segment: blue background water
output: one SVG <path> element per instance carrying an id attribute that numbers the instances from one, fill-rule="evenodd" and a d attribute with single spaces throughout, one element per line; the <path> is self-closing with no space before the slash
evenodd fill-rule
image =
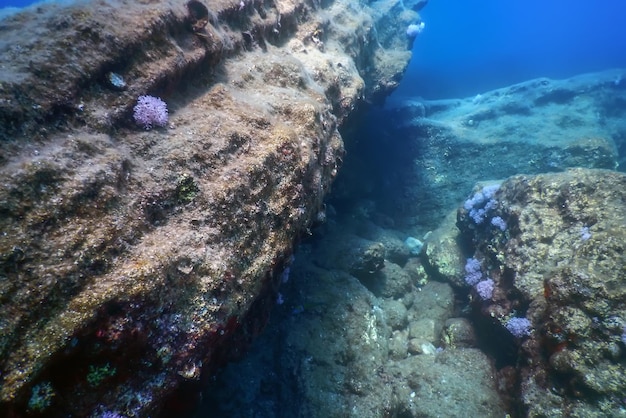
<path id="1" fill-rule="evenodd" d="M 420 13 L 426 24 L 424 32 L 415 40 L 413 58 L 397 94 L 421 96 L 425 98 L 440 98 L 472 96 L 483 91 L 542 76 L 564 78 L 582 73 L 626 66 L 626 0 L 603 0 L 599 1 L 579 0 L 486 0 L 474 1 L 452 0 L 431 0 Z"/>
<path id="2" fill-rule="evenodd" d="M 0 8 L 5 7 L 23 7 L 31 4 L 35 2 L 36 1 L 30 0 L 0 0 Z"/>

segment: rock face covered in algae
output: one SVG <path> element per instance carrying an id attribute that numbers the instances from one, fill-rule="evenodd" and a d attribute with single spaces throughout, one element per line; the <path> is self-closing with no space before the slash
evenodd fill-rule
<path id="1" fill-rule="evenodd" d="M 472 264 L 479 266 L 480 281 L 492 280 L 492 293 L 486 296 L 477 283 L 470 292 L 484 332 L 491 333 L 495 352 L 519 347 L 519 361 L 500 370 L 503 388 L 519 395 L 511 409 L 521 416 L 619 416 L 623 414 L 626 389 L 626 177 L 623 173 L 603 170 L 573 169 L 562 173 L 512 177 L 502 183 L 493 196 L 483 222 L 477 223 L 473 217 L 471 204 L 459 210 L 457 223 L 461 231 L 459 238 L 470 261 L 458 261 L 467 267 L 455 275 L 443 270 L 439 271 L 458 285 L 468 280 Z M 504 230 L 499 221 L 487 222 L 495 217 L 505 222 Z"/>
<path id="2" fill-rule="evenodd" d="M 0 86 L 0 416 L 105 416 L 108 412 L 131 416 L 175 414 L 194 406 L 194 396 L 218 364 L 239 354 L 263 326 L 285 263 L 298 236 L 317 217 L 324 196 L 342 162 L 343 144 L 338 128 L 362 101 L 380 101 L 396 86 L 411 56 L 404 29 L 420 19 L 406 1 L 361 2 L 354 0 L 324 1 L 212 1 L 96 1 L 67 6 L 50 4 L 0 20 L 2 68 Z M 159 96 L 169 107 L 168 124 L 146 130 L 132 119 L 132 110 L 141 95 Z"/>

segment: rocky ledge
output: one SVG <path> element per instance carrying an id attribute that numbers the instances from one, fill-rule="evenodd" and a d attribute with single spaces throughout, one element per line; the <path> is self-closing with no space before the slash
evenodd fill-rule
<path id="1" fill-rule="evenodd" d="M 212 1 L 88 1 L 70 5 L 46 4 L 0 20 L 0 184 L 0 417 L 44 416 L 177 416 L 195 406 L 196 395 L 218 365 L 238 355 L 263 327 L 294 242 L 323 211 L 322 200 L 342 162 L 343 144 L 338 129 L 362 101 L 380 101 L 396 86 L 410 58 L 410 43 L 405 34 L 407 25 L 420 21 L 416 11 L 424 2 L 336 0 Z M 169 118 L 165 126 L 147 130 L 133 121 L 132 109 L 140 95 L 158 96 L 168 104 Z"/>

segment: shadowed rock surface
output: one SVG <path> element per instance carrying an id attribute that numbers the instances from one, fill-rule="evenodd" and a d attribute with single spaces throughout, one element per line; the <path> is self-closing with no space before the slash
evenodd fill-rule
<path id="1" fill-rule="evenodd" d="M 176 415 L 195 407 L 197 394 L 217 365 L 240 354 L 263 327 L 275 297 L 281 271 L 296 239 L 319 214 L 322 200 L 342 162 L 343 144 L 338 129 L 362 101 L 381 101 L 397 84 L 410 57 L 404 28 L 419 18 L 407 2 L 311 1 L 217 1 L 202 3 L 173 1 L 96 1 L 67 6 L 45 5 L 0 20 L 0 183 L 0 416 L 98 416 L 110 411 L 132 416 Z M 131 112 L 139 95 L 159 95 L 169 106 L 168 126 L 144 131 L 134 123 Z M 119 75 L 124 83 L 111 82 Z"/>

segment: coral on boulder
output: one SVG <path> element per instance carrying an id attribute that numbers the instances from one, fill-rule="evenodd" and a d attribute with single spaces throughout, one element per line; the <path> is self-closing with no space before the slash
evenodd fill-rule
<path id="1" fill-rule="evenodd" d="M 482 270 L 494 281 L 492 297 L 475 300 L 475 307 L 490 333 L 499 336 L 500 352 L 511 346 L 502 330 L 506 329 L 520 346 L 515 380 L 504 368 L 500 376 L 508 376 L 509 388 L 519 388 L 519 402 L 511 409 L 523 416 L 544 416 L 548 410 L 551 416 L 617 416 L 623 413 L 626 388 L 626 349 L 623 338 L 626 321 L 626 184 L 626 174 L 606 170 L 572 169 L 563 173 L 515 176 L 503 182 L 497 194 L 498 206 L 496 210 L 510 227 L 505 230 L 476 225 L 467 208 L 459 209 L 458 224 L 465 250 L 481 261 Z"/>

